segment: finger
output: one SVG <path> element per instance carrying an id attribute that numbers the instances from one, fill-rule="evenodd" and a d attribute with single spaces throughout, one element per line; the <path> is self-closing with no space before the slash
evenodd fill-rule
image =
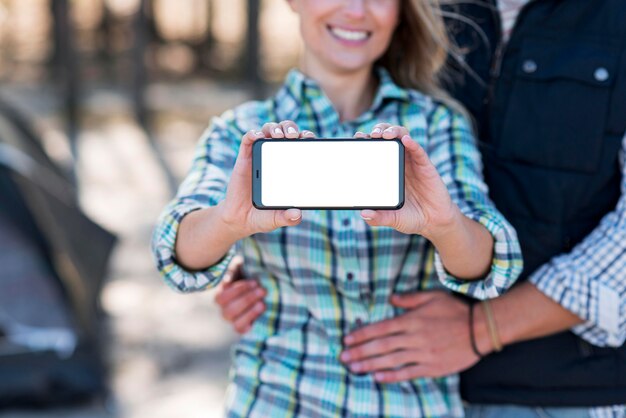
<path id="1" fill-rule="evenodd" d="M 432 368 L 426 365 L 410 365 L 397 370 L 389 371 L 379 371 L 374 374 L 374 379 L 379 382 L 384 383 L 388 383 L 404 381 L 414 379 L 420 377 L 434 377 L 436 374 Z"/>
<path id="2" fill-rule="evenodd" d="M 261 288 L 252 289 L 239 297 L 231 300 L 230 302 L 222 306 L 222 317 L 228 321 L 233 322 L 241 315 L 256 303 L 264 298 L 265 294 L 265 290 Z"/>
<path id="3" fill-rule="evenodd" d="M 265 290 L 259 286 L 256 280 L 243 280 L 225 284 L 215 296 L 215 302 L 222 306 L 225 306 L 232 302 L 232 301 L 241 297 L 249 291 L 259 288 Z"/>
<path id="4" fill-rule="evenodd" d="M 312 131 L 308 130 L 304 130 L 300 133 L 300 137 L 303 138 L 315 138 L 315 134 Z"/>
<path id="5" fill-rule="evenodd" d="M 370 137 L 369 135 L 363 132 L 359 131 L 354 134 L 354 138 L 367 139 L 371 138 Z"/>
<path id="6" fill-rule="evenodd" d="M 397 228 L 399 224 L 398 211 L 396 210 L 377 210 L 365 209 L 360 212 L 361 216 L 366 222 L 369 226 L 387 226 Z"/>
<path id="7" fill-rule="evenodd" d="M 293 121 L 287 120 L 285 121 L 280 122 L 280 126 L 285 135 L 286 138 L 292 139 L 296 139 L 298 138 L 300 134 L 298 126 Z"/>
<path id="8" fill-rule="evenodd" d="M 233 281 L 240 280 L 243 278 L 243 274 L 241 270 L 243 263 L 243 258 L 239 255 L 235 255 L 225 271 L 222 281 L 224 283 L 229 283 Z"/>
<path id="9" fill-rule="evenodd" d="M 406 151 L 413 162 L 420 166 L 428 166 L 432 165 L 432 164 L 425 150 L 415 141 L 410 137 L 410 136 L 406 135 L 401 138 L 401 141 L 404 146 Z"/>
<path id="10" fill-rule="evenodd" d="M 394 352 L 376 357 L 363 360 L 348 364 L 348 366 L 353 373 L 363 373 L 388 369 L 392 369 L 409 364 L 416 364 L 420 353 L 416 350 L 400 350 Z"/>
<path id="11" fill-rule="evenodd" d="M 371 137 L 374 138 L 382 138 L 382 135 L 383 131 L 392 125 L 388 123 L 378 123 L 372 128 Z"/>
<path id="12" fill-rule="evenodd" d="M 354 345 L 341 353 L 340 358 L 341 361 L 350 363 L 360 360 L 379 356 L 393 352 L 403 348 L 411 348 L 411 339 L 409 334 L 399 334 L 398 335 L 382 338 L 375 339 L 356 346 Z"/>
<path id="13" fill-rule="evenodd" d="M 286 226 L 293 226 L 298 225 L 301 221 L 302 217 L 302 213 L 300 209 L 295 208 L 291 208 L 287 210 L 278 210 L 274 211 L 274 229 L 281 227 Z"/>
<path id="14" fill-rule="evenodd" d="M 393 305 L 401 308 L 410 309 L 416 308 L 427 303 L 441 295 L 441 291 L 425 291 L 421 292 L 407 294 L 395 294 L 391 296 L 390 301 Z"/>
<path id="15" fill-rule="evenodd" d="M 252 147 L 254 142 L 258 139 L 264 138 L 264 132 L 251 130 L 246 133 L 242 138 L 241 144 L 239 152 L 239 158 L 251 158 L 252 154 Z"/>
<path id="16" fill-rule="evenodd" d="M 266 138 L 284 138 L 285 136 L 283 131 L 281 127 L 278 123 L 270 122 L 263 125 L 262 131 Z"/>
<path id="17" fill-rule="evenodd" d="M 410 135 L 409 134 L 408 130 L 404 127 L 400 126 L 391 126 L 389 127 L 388 127 L 383 131 L 382 136 L 385 139 L 392 139 L 401 138 L 406 135 Z"/>
<path id="18" fill-rule="evenodd" d="M 374 324 L 365 326 L 354 331 L 349 334 L 344 338 L 344 342 L 347 346 L 351 346 L 365 342 L 374 339 L 390 335 L 396 334 L 405 330 L 404 317 L 400 315 L 400 317 L 393 318 L 378 322 Z"/>
<path id="19" fill-rule="evenodd" d="M 253 322 L 263 313 L 265 309 L 265 305 L 263 302 L 259 301 L 247 310 L 238 316 L 233 323 L 233 327 L 238 333 L 242 334 L 246 332 L 250 329 Z"/>

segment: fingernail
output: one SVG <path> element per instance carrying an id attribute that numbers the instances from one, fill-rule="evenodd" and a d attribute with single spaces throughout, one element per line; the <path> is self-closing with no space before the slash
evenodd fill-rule
<path id="1" fill-rule="evenodd" d="M 374 133 L 380 133 L 382 132 L 380 128 L 376 128 L 371 132 Z"/>
<path id="2" fill-rule="evenodd" d="M 352 371 L 356 372 L 360 372 L 362 369 L 362 364 L 360 363 L 354 363 L 349 366 Z"/>
<path id="3" fill-rule="evenodd" d="M 256 289 L 254 294 L 257 296 L 263 296 L 264 293 L 262 289 L 258 288 L 259 289 Z"/>
<path id="4" fill-rule="evenodd" d="M 344 362 L 348 362 L 350 359 L 350 354 L 347 352 L 343 352 L 340 356 L 340 360 Z"/>
<path id="5" fill-rule="evenodd" d="M 258 130 L 255 134 L 255 135 L 260 136 L 264 135 L 263 132 L 259 131 Z"/>
<path id="6" fill-rule="evenodd" d="M 389 133 L 393 132 L 393 128 L 391 127 L 384 130 L 386 131 L 383 132 L 389 132 Z"/>
<path id="7" fill-rule="evenodd" d="M 297 132 L 294 128 L 290 126 L 291 127 L 288 127 L 287 131 L 288 133 L 292 133 L 292 134 Z"/>
<path id="8" fill-rule="evenodd" d="M 277 134 L 282 134 L 282 130 L 279 128 L 275 128 L 274 133 Z"/>
<path id="9" fill-rule="evenodd" d="M 353 343 L 354 339 L 352 336 L 348 336 L 344 338 L 344 343 L 348 345 Z"/>
<path id="10" fill-rule="evenodd" d="M 300 211 L 297 213 L 297 217 L 293 212 L 290 212 L 290 216 L 289 219 L 293 221 L 295 221 L 301 218 L 302 214 Z"/>
<path id="11" fill-rule="evenodd" d="M 363 210 L 360 214 L 363 219 L 368 220 L 372 220 L 375 213 L 373 211 L 369 210 Z"/>
<path id="12" fill-rule="evenodd" d="M 259 303 L 257 303 L 254 308 L 254 309 L 256 312 L 260 312 L 263 311 L 263 305 Z"/>
<path id="13" fill-rule="evenodd" d="M 375 373 L 374 376 L 375 380 L 383 380 L 384 378 L 384 373 L 378 372 L 380 373 Z"/>

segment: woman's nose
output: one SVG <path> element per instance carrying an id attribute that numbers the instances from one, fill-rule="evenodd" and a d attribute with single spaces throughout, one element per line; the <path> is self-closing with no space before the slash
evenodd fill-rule
<path id="1" fill-rule="evenodd" d="M 365 2 L 368 0 L 348 0 L 344 10 L 345 14 L 349 17 L 353 19 L 362 19 L 365 15 L 366 11 L 366 7 Z"/>

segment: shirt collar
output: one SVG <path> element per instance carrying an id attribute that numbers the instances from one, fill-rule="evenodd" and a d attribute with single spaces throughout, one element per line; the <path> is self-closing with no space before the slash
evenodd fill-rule
<path id="1" fill-rule="evenodd" d="M 284 84 L 275 97 L 276 104 L 281 111 L 279 117 L 281 118 L 293 120 L 297 119 L 304 103 L 313 102 L 315 108 L 324 108 L 328 107 L 332 108 L 332 104 L 316 81 L 302 73 L 300 70 L 293 68 L 287 75 Z M 401 87 L 396 84 L 387 70 L 383 67 L 377 66 L 375 70 L 379 80 L 379 85 L 370 109 L 365 112 L 364 115 L 377 112 L 384 103 L 388 101 L 409 101 L 411 98 L 408 90 Z"/>

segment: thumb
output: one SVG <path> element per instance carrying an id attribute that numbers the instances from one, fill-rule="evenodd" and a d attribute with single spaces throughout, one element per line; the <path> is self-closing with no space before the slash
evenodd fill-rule
<path id="1" fill-rule="evenodd" d="M 361 211 L 361 217 L 365 220 L 368 225 L 373 226 L 383 226 L 396 227 L 398 223 L 396 210 L 382 210 L 378 211 L 369 209 L 365 209 Z"/>
<path id="2" fill-rule="evenodd" d="M 300 223 L 302 218 L 302 213 L 300 209 L 295 208 L 291 208 L 283 211 L 276 211 L 275 214 L 276 223 L 277 227 L 288 226 L 292 226 L 296 225 Z"/>
<path id="3" fill-rule="evenodd" d="M 433 300 L 437 296 L 437 292 L 429 291 L 423 291 L 425 292 L 420 292 L 408 294 L 395 294 L 391 296 L 390 300 L 391 304 L 397 307 L 407 309 L 411 309 L 416 308 L 429 302 Z"/>

